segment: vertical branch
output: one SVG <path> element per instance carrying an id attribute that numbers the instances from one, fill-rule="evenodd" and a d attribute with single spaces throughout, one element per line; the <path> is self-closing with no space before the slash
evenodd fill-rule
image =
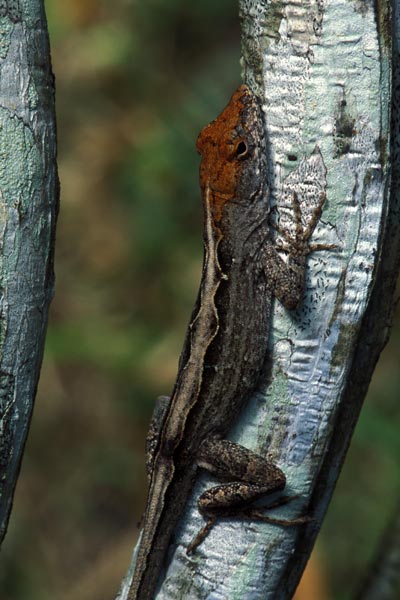
<path id="1" fill-rule="evenodd" d="M 270 345 L 273 366 L 270 386 L 254 396 L 229 438 L 272 459 L 287 476 L 287 493 L 298 498 L 268 515 L 287 520 L 306 514 L 314 519 L 305 525 L 290 527 L 232 519 L 221 520 L 191 558 L 184 551 L 203 523 L 196 506 L 196 498 L 212 481 L 201 474 L 171 546 L 157 599 L 181 598 L 202 599 L 213 597 L 261 600 L 292 597 L 308 558 L 331 497 L 377 359 L 387 339 L 392 315 L 394 288 L 399 266 L 400 247 L 398 173 L 398 62 L 392 79 L 393 60 L 398 56 L 398 22 L 395 18 L 393 55 L 390 5 L 386 2 L 369 3 L 344 0 L 276 1 L 238 0 L 242 28 L 242 63 L 245 81 L 258 96 L 264 109 L 271 205 L 276 206 L 281 230 L 292 232 L 293 194 L 297 198 L 304 228 L 309 228 L 317 194 L 326 193 L 326 202 L 311 241 L 320 249 L 309 257 L 305 296 L 301 307 L 290 314 L 276 301 Z M 119 598 L 125 598 L 128 584 L 124 583 Z"/>
<path id="2" fill-rule="evenodd" d="M 0 5 L 0 223 L 1 259 L 0 410 L 0 542 L 5 535 L 29 424 L 41 366 L 49 306 L 53 293 L 54 280 L 53 271 L 54 242 L 59 190 L 56 166 L 56 140 L 54 102 L 54 81 L 51 69 L 49 43 L 43 1 L 37 0 L 27 3 L 20 0 L 8 0 Z"/>
<path id="3" fill-rule="evenodd" d="M 309 258 L 308 291 L 301 310 L 290 317 L 277 305 L 274 319 L 273 382 L 267 393 L 275 429 L 271 440 L 277 439 L 278 463 L 288 476 L 288 485 L 303 497 L 305 506 L 315 521 L 295 532 L 267 532 L 264 550 L 267 556 L 259 598 L 290 598 L 294 592 L 311 550 L 335 486 L 377 359 L 388 338 L 392 316 L 395 285 L 398 273 L 400 244 L 398 175 L 399 165 L 398 2 L 394 3 L 393 31 L 390 4 L 378 1 L 370 5 L 340 0 L 329 2 L 272 2 L 267 6 L 260 2 L 244 0 L 240 3 L 243 26 L 243 62 L 245 78 L 258 92 L 265 109 L 273 202 L 281 209 L 286 183 L 301 157 L 309 155 L 315 145 L 319 148 L 327 170 L 327 197 L 316 241 L 331 244 L 333 232 L 338 251 L 317 253 Z"/>

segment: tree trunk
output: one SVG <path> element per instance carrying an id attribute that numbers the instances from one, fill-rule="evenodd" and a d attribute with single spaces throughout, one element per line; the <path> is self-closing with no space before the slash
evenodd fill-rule
<path id="1" fill-rule="evenodd" d="M 0 202 L 1 282 L 0 452 L 0 543 L 5 535 L 24 447 L 29 427 L 42 359 L 49 304 L 53 295 L 54 280 L 53 269 L 54 242 L 59 190 L 56 166 L 56 140 L 54 102 L 54 81 L 51 69 L 49 44 L 45 14 L 42 0 L 27 2 L 8 0 L 0 3 Z"/>
<path id="2" fill-rule="evenodd" d="M 312 207 L 314 189 L 326 189 L 326 200 L 320 222 L 312 237 L 312 243 L 337 247 L 316 251 L 308 258 L 307 289 L 301 308 L 290 314 L 276 301 L 270 342 L 272 358 L 272 380 L 266 392 L 255 396 L 229 438 L 274 460 L 287 476 L 287 493 L 299 497 L 268 516 L 290 519 L 306 514 L 313 518 L 307 525 L 288 527 L 232 519 L 219 521 L 193 558 L 186 557 L 185 549 L 203 522 L 195 501 L 212 479 L 201 474 L 169 553 L 170 563 L 157 599 L 243 598 L 251 600 L 288 599 L 293 596 L 328 506 L 377 359 L 388 338 L 400 252 L 398 123 L 399 83 L 397 0 L 395 4 L 396 18 L 392 21 L 389 3 L 340 0 L 274 1 L 240 0 L 244 80 L 259 97 L 264 109 L 270 177 L 271 204 L 276 206 L 281 227 L 292 228 L 288 197 L 297 193 L 305 222 Z M 126 599 L 127 581 L 118 596 Z"/>

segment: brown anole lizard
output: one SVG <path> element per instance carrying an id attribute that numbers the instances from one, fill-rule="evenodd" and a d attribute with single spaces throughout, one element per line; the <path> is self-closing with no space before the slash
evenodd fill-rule
<path id="1" fill-rule="evenodd" d="M 148 467 L 150 483 L 142 533 L 128 600 L 151 600 L 155 595 L 158 579 L 173 532 L 183 512 L 188 495 L 194 484 L 198 467 L 205 468 L 226 482 L 207 491 L 199 498 L 199 510 L 208 517 L 208 523 L 188 549 L 192 552 L 207 533 L 216 516 L 225 510 L 230 514 L 241 513 L 249 503 L 265 495 L 285 488 L 285 475 L 278 467 L 257 454 L 223 438 L 261 380 L 265 369 L 272 296 L 276 297 L 288 308 L 296 308 L 303 294 L 306 255 L 311 251 L 308 241 L 319 218 L 324 199 L 322 194 L 307 227 L 303 227 L 297 197 L 293 197 L 295 224 L 293 236 L 280 232 L 288 245 L 288 260 L 284 263 L 271 241 L 269 226 L 269 200 L 263 118 L 257 99 L 247 86 L 241 85 L 222 113 L 201 131 L 196 145 L 201 156 L 200 176 L 204 213 L 204 259 L 201 283 L 179 364 L 177 379 L 170 399 L 164 399 L 156 408 L 148 438 Z"/>

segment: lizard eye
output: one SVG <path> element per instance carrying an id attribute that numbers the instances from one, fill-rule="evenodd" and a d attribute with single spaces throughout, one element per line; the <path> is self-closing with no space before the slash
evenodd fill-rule
<path id="1" fill-rule="evenodd" d="M 248 147 L 245 141 L 241 140 L 239 142 L 236 147 L 236 151 L 235 151 L 237 159 L 242 159 L 246 157 L 248 153 Z"/>

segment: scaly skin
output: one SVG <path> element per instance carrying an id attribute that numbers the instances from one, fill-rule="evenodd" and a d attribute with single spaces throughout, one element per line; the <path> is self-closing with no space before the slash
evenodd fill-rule
<path id="1" fill-rule="evenodd" d="M 142 535 L 138 551 L 135 570 L 128 596 L 129 600 L 151 600 L 154 596 L 172 534 L 184 510 L 187 499 L 195 480 L 198 461 L 206 468 L 210 459 L 204 455 L 216 439 L 221 440 L 254 391 L 264 371 L 272 293 L 288 307 L 295 307 L 301 296 L 303 286 L 305 251 L 295 252 L 286 266 L 279 257 L 271 243 L 267 222 L 269 209 L 263 121 L 257 100 L 247 86 L 241 85 L 222 113 L 201 131 L 196 145 L 201 155 L 200 180 L 204 210 L 204 257 L 203 272 L 198 297 L 187 332 L 174 390 L 161 418 L 157 415 L 158 436 L 152 431 L 149 437 L 149 448 L 151 455 L 151 477 Z M 285 477 L 281 470 L 265 461 L 263 467 L 269 478 L 263 485 L 264 493 L 285 487 Z M 238 465 L 240 450 L 236 455 Z"/>

